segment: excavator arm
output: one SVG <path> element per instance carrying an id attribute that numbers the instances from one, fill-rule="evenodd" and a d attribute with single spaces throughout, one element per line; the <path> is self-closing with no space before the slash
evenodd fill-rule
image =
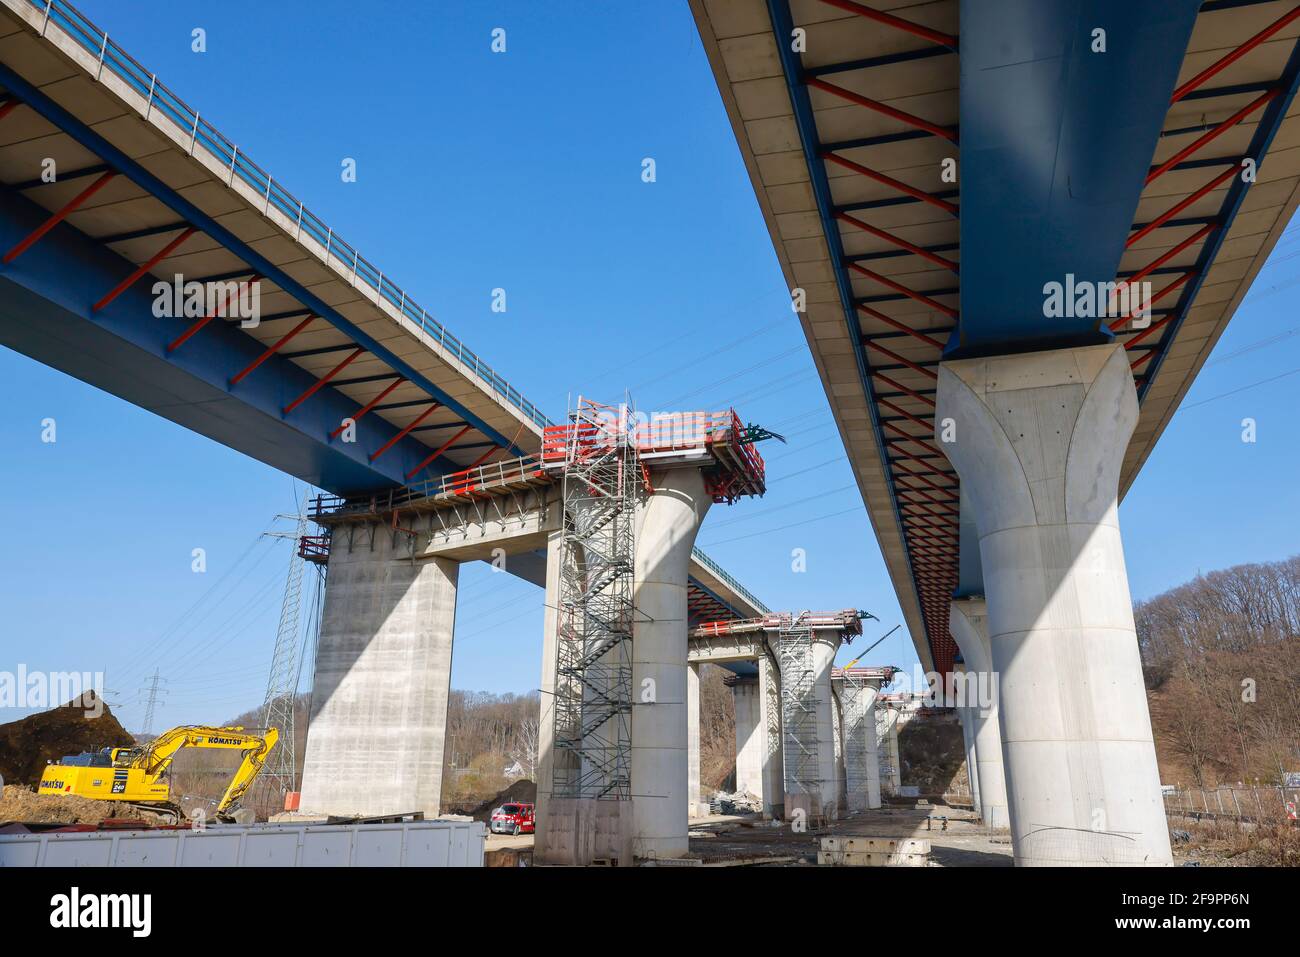
<path id="1" fill-rule="evenodd" d="M 132 765 L 140 768 L 152 777 L 162 774 L 171 763 L 177 752 L 184 748 L 240 750 L 244 752 L 244 759 L 228 787 L 217 809 L 219 815 L 224 814 L 244 795 L 262 769 L 271 750 L 278 741 L 279 731 L 274 727 L 266 729 L 262 734 L 245 734 L 242 727 L 181 726 L 162 733 L 149 744 L 143 753 L 135 756 Z"/>
<path id="2" fill-rule="evenodd" d="M 262 737 L 253 739 L 256 744 L 244 752 L 243 761 L 229 785 L 217 809 L 219 815 L 224 813 L 244 795 L 262 769 L 271 750 L 277 744 L 279 732 L 273 727 L 267 729 Z"/>

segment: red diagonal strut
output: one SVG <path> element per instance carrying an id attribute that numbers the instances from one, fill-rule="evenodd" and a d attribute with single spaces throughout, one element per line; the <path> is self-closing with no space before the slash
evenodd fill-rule
<path id="1" fill-rule="evenodd" d="M 48 232 L 118 175 L 115 170 L 104 173 L 63 207 L 51 216 L 40 226 L 5 254 L 2 261 L 7 265 L 42 238 Z"/>
<path id="2" fill-rule="evenodd" d="M 937 348 L 943 349 L 943 343 L 925 334 L 911 328 L 866 305 L 859 303 L 855 307 L 865 314 L 920 341 Z"/>
<path id="3" fill-rule="evenodd" d="M 270 346 L 266 348 L 260 356 L 229 380 L 232 387 L 262 364 L 282 347 L 302 331 L 313 321 L 318 317 L 314 315 L 309 315 L 299 323 L 291 330 Z"/>
<path id="4" fill-rule="evenodd" d="M 815 77 L 807 77 L 805 81 L 806 85 L 823 91 L 911 126 L 956 143 L 958 134 L 953 129 L 932 123 L 922 118 Z"/>
<path id="5" fill-rule="evenodd" d="M 92 306 L 92 312 L 96 312 L 108 305 L 146 273 L 174 251 L 198 230 L 194 227 L 187 227 L 180 234 L 167 244 L 157 253 L 139 267 Z"/>
<path id="6" fill-rule="evenodd" d="M 940 303 L 924 294 L 911 289 L 856 263 L 848 263 L 849 268 L 886 287 L 931 308 L 944 313 L 955 320 L 958 316 L 958 311 Z"/>
<path id="7" fill-rule="evenodd" d="M 1170 104 L 1176 103 L 1204 83 L 1273 35 L 1284 28 L 1300 16 L 1300 6 L 1297 6 L 1260 32 L 1177 88 L 1172 95 Z"/>
<path id="8" fill-rule="evenodd" d="M 366 350 L 362 347 L 358 347 L 339 363 L 323 377 L 318 380 L 296 399 L 283 409 L 283 413 L 287 415 L 331 380 Z"/>
<path id="9" fill-rule="evenodd" d="M 442 403 L 434 402 L 431 406 L 418 415 L 414 420 L 402 429 L 375 452 L 369 456 L 369 460 L 373 462 L 408 434 L 425 419 L 440 407 Z"/>
<path id="10" fill-rule="evenodd" d="M 819 154 L 823 159 L 841 166 L 921 201 L 945 210 L 951 214 L 957 215 L 959 206 L 881 173 L 839 156 L 830 151 L 823 151 Z"/>
<path id="11" fill-rule="evenodd" d="M 838 219 L 924 259 L 954 272 L 959 272 L 959 267 L 957 263 L 944 257 L 940 256 L 890 233 L 878 229 L 846 213 L 838 212 L 834 216 Z"/>
<path id="12" fill-rule="evenodd" d="M 875 349 L 890 358 L 917 372 L 937 380 L 937 374 L 926 368 L 886 348 L 873 340 L 867 340 L 866 345 Z"/>
<path id="13" fill-rule="evenodd" d="M 183 333 L 167 346 L 166 352 L 170 353 L 174 351 L 196 334 L 226 309 L 239 284 L 237 284 L 235 289 L 228 290 L 220 307 L 216 310 L 200 319 L 193 324 Z M 249 279 L 241 282 L 254 283 L 259 282 L 261 278 L 259 274 L 253 273 Z"/>
<path id="14" fill-rule="evenodd" d="M 895 28 L 938 44 L 956 50 L 958 45 L 958 37 L 950 35 L 866 6 L 853 0 L 821 0 L 827 4 Z"/>
<path id="15" fill-rule="evenodd" d="M 371 411 L 398 386 L 407 381 L 404 376 L 398 376 L 395 380 L 351 417 L 351 421 L 355 424 L 358 420 Z M 330 435 L 331 439 L 336 438 L 346 427 L 345 423 L 341 423 Z"/>
<path id="16" fill-rule="evenodd" d="M 1140 239 L 1182 211 L 1238 173 L 1238 167 L 1234 164 L 1189 196 L 1134 233 L 1126 240 L 1125 248 L 1129 248 Z"/>
<path id="17" fill-rule="evenodd" d="M 471 425 L 466 425 L 446 442 L 423 460 L 405 476 L 408 481 L 416 474 L 439 457 L 445 452 L 457 441 L 471 429 Z"/>
<path id="18" fill-rule="evenodd" d="M 480 456 L 468 465 L 465 470 L 473 469 L 483 463 L 490 456 L 501 448 L 493 443 L 493 446 L 486 451 Z"/>
<path id="19" fill-rule="evenodd" d="M 1282 90 L 1275 88 L 1266 92 L 1187 146 L 1177 152 L 1163 163 L 1149 172 L 1145 181 L 1147 185 L 1197 151 L 1239 123 L 1246 117 L 1278 96 Z"/>

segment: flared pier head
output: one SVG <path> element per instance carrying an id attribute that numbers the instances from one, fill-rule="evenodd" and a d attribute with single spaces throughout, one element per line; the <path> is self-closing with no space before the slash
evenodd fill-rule
<path id="1" fill-rule="evenodd" d="M 1131 371 L 1121 345 L 1103 345 L 942 363 L 938 381 L 936 432 L 970 499 L 978 534 L 993 672 L 999 678 L 999 713 L 1010 826 L 1017 865 L 1168 865 L 1171 855 L 1118 522 L 1118 475 L 1139 412 Z"/>

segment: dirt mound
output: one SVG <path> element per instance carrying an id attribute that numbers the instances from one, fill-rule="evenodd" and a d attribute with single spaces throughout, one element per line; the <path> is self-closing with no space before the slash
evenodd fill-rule
<path id="1" fill-rule="evenodd" d="M 937 796 L 951 791 L 965 764 L 965 749 L 962 731 L 953 712 L 915 717 L 900 730 L 898 735 L 902 785 L 916 785 L 921 796 Z"/>
<path id="2" fill-rule="evenodd" d="M 475 821 L 488 822 L 494 810 L 504 804 L 509 803 L 535 803 L 537 791 L 535 783 L 526 779 L 522 779 L 513 783 L 497 794 L 468 812 Z"/>
<path id="3" fill-rule="evenodd" d="M 68 755 L 110 747 L 135 745 L 135 741 L 111 713 L 107 705 L 90 690 L 62 706 L 0 726 L 0 774 L 6 784 L 25 784 L 36 786 L 47 763 Z M 99 714 L 88 718 L 87 713 Z"/>
<path id="4" fill-rule="evenodd" d="M 108 818 L 123 816 L 126 810 L 120 803 L 92 800 L 72 795 L 39 795 L 29 788 L 16 785 L 6 785 L 0 798 L 0 822 L 51 823 L 98 823 Z"/>

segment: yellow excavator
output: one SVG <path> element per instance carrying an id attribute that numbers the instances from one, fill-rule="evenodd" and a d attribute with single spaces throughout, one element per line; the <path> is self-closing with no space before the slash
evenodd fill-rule
<path id="1" fill-rule="evenodd" d="M 172 813 L 178 820 L 182 811 L 171 802 L 167 772 L 177 752 L 184 748 L 239 750 L 245 755 L 216 810 L 217 820 L 232 820 L 239 801 L 264 766 L 267 756 L 278 741 L 279 731 L 272 727 L 258 734 L 244 733 L 243 727 L 180 726 L 166 731 L 142 747 L 106 748 L 101 751 L 70 755 L 47 765 L 37 793 L 44 795 L 70 794 L 91 799 L 121 801 L 149 810 Z"/>

